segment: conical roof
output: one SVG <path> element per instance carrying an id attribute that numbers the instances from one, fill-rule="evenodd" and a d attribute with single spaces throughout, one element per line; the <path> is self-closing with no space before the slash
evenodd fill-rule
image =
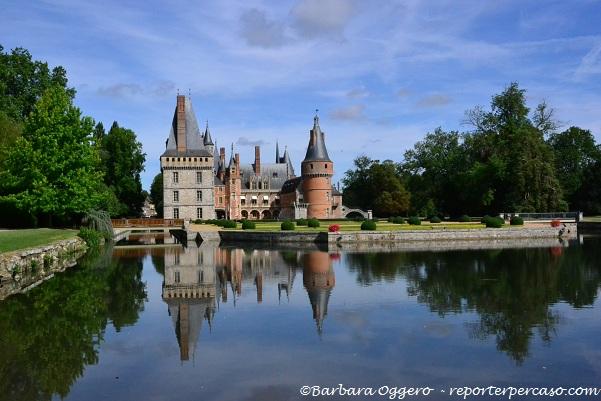
<path id="1" fill-rule="evenodd" d="M 316 115 L 314 118 L 314 125 L 312 130 L 310 130 L 310 139 L 304 161 L 327 161 L 331 162 L 326 148 L 324 134 L 321 130 L 319 124 L 319 117 Z"/>

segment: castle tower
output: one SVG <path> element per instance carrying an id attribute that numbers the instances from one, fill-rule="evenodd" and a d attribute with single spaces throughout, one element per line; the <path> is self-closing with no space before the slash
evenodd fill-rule
<path id="1" fill-rule="evenodd" d="M 325 143 L 324 133 L 321 130 L 319 124 L 319 118 L 316 114 L 314 118 L 314 125 L 312 130 L 310 130 L 310 139 L 305 157 L 301 164 L 303 202 L 308 204 L 307 209 L 307 218 L 330 218 L 332 215 L 332 189 L 331 180 L 334 173 L 333 164 L 328 155 Z"/>
<path id="2" fill-rule="evenodd" d="M 205 133 L 201 135 L 190 98 L 182 95 L 178 95 L 170 133 L 166 145 L 166 149 L 160 158 L 161 170 L 163 174 L 163 181 L 164 217 L 178 219 L 215 219 L 214 198 L 214 185 L 213 169 L 214 162 L 213 143 L 207 126 Z"/>
<path id="3" fill-rule="evenodd" d="M 241 219 L 241 209 L 240 205 L 241 187 L 240 162 L 238 153 L 234 154 L 233 145 L 232 143 L 231 156 L 226 172 L 225 187 L 226 185 L 226 218 L 231 219 Z"/>

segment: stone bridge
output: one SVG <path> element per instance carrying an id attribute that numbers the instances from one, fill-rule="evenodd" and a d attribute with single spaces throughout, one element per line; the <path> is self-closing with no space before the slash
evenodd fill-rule
<path id="1" fill-rule="evenodd" d="M 359 215 L 366 219 L 368 218 L 368 212 L 361 210 L 363 209 L 354 208 L 350 208 L 346 206 L 343 205 L 341 209 L 342 213 L 342 217 L 346 218 L 351 217 L 353 217 L 353 215 Z"/>

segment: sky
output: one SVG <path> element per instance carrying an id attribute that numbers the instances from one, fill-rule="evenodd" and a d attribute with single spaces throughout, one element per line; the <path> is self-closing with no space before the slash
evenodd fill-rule
<path id="1" fill-rule="evenodd" d="M 75 102 L 82 112 L 109 127 L 114 120 L 136 132 L 146 154 L 146 168 L 141 178 L 146 189 L 160 169 L 159 160 L 168 135 L 178 93 L 190 95 L 200 126 L 208 121 L 214 141 L 229 150 L 232 144 L 243 162 L 252 163 L 255 145 L 261 145 L 263 162 L 274 162 L 276 141 L 288 149 L 297 172 L 305 153 L 316 108 L 336 174 L 333 181 L 340 181 L 356 156 L 364 154 L 374 159 L 402 161 L 404 151 L 439 126 L 446 130 L 468 131 L 470 127 L 464 123 L 465 111 L 479 105 L 488 107 L 492 96 L 514 81 L 527 91 L 527 101 L 532 110 L 543 100 L 550 105 L 565 128 L 573 124 L 590 130 L 601 142 L 601 0 L 506 0 L 500 1 L 464 0 L 401 1 L 373 0 L 279 0 L 164 1 L 2 0 L 0 7 L 0 43 L 6 50 L 23 46 L 38 60 L 66 67 L 70 85 L 77 90 Z"/>

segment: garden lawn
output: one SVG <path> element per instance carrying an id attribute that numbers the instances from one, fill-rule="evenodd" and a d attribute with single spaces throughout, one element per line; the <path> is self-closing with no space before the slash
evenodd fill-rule
<path id="1" fill-rule="evenodd" d="M 377 222 L 377 231 L 421 230 L 446 229 L 476 229 L 485 228 L 484 224 L 476 223 L 462 223 L 448 222 L 435 224 L 422 221 L 422 225 L 417 226 L 406 224 L 396 224 L 385 222 Z M 320 228 L 312 228 L 305 226 L 300 226 L 296 225 L 295 231 L 300 232 L 327 232 L 330 224 L 336 224 L 340 225 L 340 231 L 361 231 L 361 222 L 349 221 L 320 221 Z M 265 231 L 270 232 L 277 231 L 281 231 L 281 222 L 262 222 L 253 220 L 256 224 L 256 229 L 247 231 Z M 241 225 L 239 222 L 236 229 L 241 229 Z"/>
<path id="2" fill-rule="evenodd" d="M 38 229 L 32 229 L 10 230 L 0 231 L 0 253 L 13 251 L 33 247 L 49 244 L 61 240 L 72 238 L 76 236 L 78 231 L 69 229 L 55 229 L 42 228 Z"/>

